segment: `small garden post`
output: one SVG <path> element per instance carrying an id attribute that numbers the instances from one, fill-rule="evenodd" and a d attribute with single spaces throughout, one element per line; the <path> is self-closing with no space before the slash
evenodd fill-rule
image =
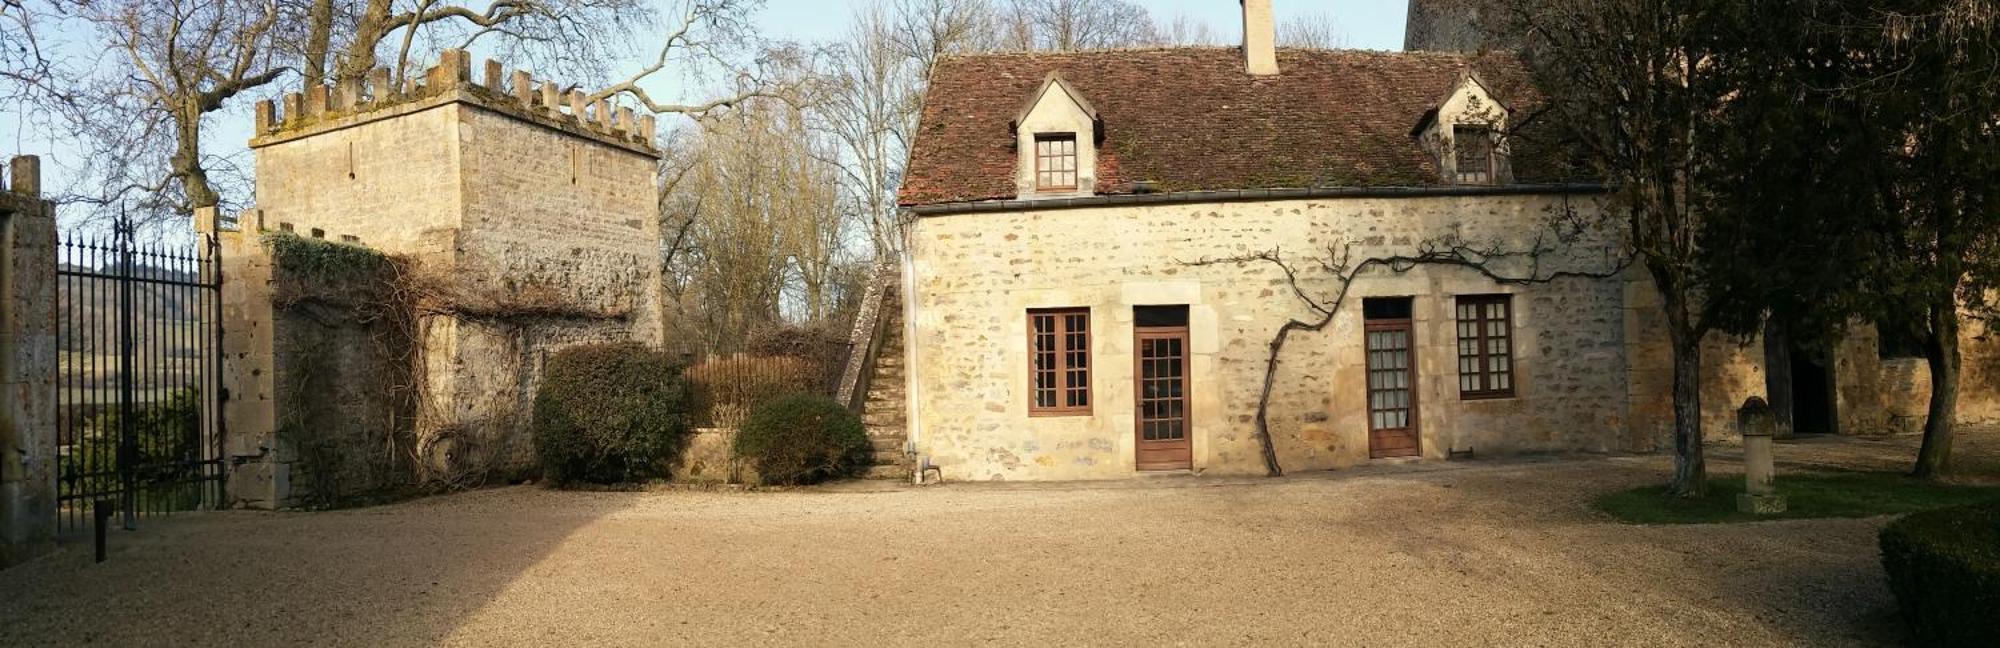
<path id="1" fill-rule="evenodd" d="M 1773 437 L 1776 431 L 1775 415 L 1769 405 L 1762 398 L 1750 397 L 1739 410 L 1737 423 L 1743 442 L 1743 458 L 1747 492 L 1738 495 L 1737 506 L 1741 512 L 1756 514 L 1771 514 L 1786 511 L 1785 499 L 1774 491 L 1774 477 Z"/>

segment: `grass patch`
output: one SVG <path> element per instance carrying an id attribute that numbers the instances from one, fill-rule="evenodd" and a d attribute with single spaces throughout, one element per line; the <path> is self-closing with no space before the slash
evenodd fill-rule
<path id="1" fill-rule="evenodd" d="M 1606 494 L 1597 499 L 1594 507 L 1621 521 L 1638 524 L 1690 524 L 1725 523 L 1780 519 L 1823 518 L 1848 518 L 1905 513 L 2000 500 L 2000 486 L 1941 484 L 1914 479 L 1898 473 L 1862 472 L 1779 474 L 1776 490 L 1787 498 L 1787 512 L 1769 515 L 1753 515 L 1737 511 L 1736 496 L 1744 491 L 1744 479 L 1739 475 L 1710 477 L 1707 496 L 1695 500 L 1666 497 L 1661 486 L 1646 486 Z"/>

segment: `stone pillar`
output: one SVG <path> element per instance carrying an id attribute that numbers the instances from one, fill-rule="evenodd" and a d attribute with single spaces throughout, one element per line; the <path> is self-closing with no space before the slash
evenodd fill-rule
<path id="1" fill-rule="evenodd" d="M 223 350 L 222 380 L 228 398 L 223 405 L 226 468 L 225 499 L 228 506 L 271 509 L 283 507 L 290 498 L 289 451 L 280 444 L 277 432 L 275 325 L 272 301 L 273 261 L 262 241 L 264 223 L 260 212 L 252 210 L 241 217 L 238 230 L 218 232 L 221 251 Z"/>
<path id="2" fill-rule="evenodd" d="M 56 523 L 57 419 L 56 407 L 57 247 L 53 205 L 40 199 L 38 158 L 25 156 L 12 159 L 9 171 L 12 189 L 0 191 L 0 567 L 14 564 L 52 550 Z"/>
<path id="3" fill-rule="evenodd" d="M 1739 411 L 1737 423 L 1743 441 L 1746 491 L 1738 496 L 1737 506 L 1740 511 L 1755 514 L 1767 514 L 1783 512 L 1786 508 L 1785 499 L 1775 492 L 1774 480 L 1773 436 L 1776 431 L 1775 417 L 1771 408 L 1761 398 L 1750 397 Z"/>

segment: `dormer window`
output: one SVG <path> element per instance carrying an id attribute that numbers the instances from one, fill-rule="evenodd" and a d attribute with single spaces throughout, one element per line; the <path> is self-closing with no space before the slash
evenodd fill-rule
<path id="1" fill-rule="evenodd" d="M 1463 185 L 1485 185 L 1494 184 L 1495 170 L 1492 132 L 1489 127 L 1481 125 L 1458 125 L 1453 128 L 1453 146 L 1455 151 L 1457 183 Z"/>
<path id="2" fill-rule="evenodd" d="M 1059 74 L 1051 72 L 1023 106 L 1009 125 L 1015 137 L 1016 164 L 1013 175 L 1017 195 L 1021 200 L 1062 199 L 1093 195 L 1097 187 L 1098 146 L 1103 136 L 1102 125 L 1095 110 Z"/>
<path id="3" fill-rule="evenodd" d="M 1044 133 L 1035 135 L 1035 172 L 1037 191 L 1073 191 L 1077 189 L 1077 142 L 1075 133 Z"/>

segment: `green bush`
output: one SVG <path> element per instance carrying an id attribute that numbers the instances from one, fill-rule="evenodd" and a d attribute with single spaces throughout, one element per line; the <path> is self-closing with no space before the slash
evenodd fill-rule
<path id="1" fill-rule="evenodd" d="M 769 401 L 757 407 L 738 431 L 735 441 L 735 453 L 748 461 L 764 484 L 802 484 L 851 475 L 868 463 L 870 445 L 861 421 L 857 416 L 830 398 L 806 394 L 796 394 Z"/>
<path id="2" fill-rule="evenodd" d="M 158 401 L 136 404 L 133 420 L 135 459 L 133 470 L 135 486 L 145 491 L 198 478 L 203 452 L 201 433 L 201 404 L 195 389 L 179 389 L 165 393 Z M 122 487 L 118 467 L 118 448 L 122 425 L 120 413 L 114 408 L 91 418 L 76 443 L 65 450 L 59 462 L 59 478 L 70 483 L 76 493 L 107 493 Z"/>
<path id="3" fill-rule="evenodd" d="M 533 411 L 533 443 L 546 479 L 557 486 L 573 483 L 628 483 L 666 476 L 686 443 L 690 429 L 686 418 L 690 396 L 677 366 L 664 353 L 635 343 L 578 346 L 558 351 L 548 360 Z"/>
<path id="4" fill-rule="evenodd" d="M 2000 500 L 1977 505 L 1915 513 L 1886 526 L 1880 535 L 1883 563 L 1904 618 L 1918 646 L 2000 646 L 2000 582 Z"/>

